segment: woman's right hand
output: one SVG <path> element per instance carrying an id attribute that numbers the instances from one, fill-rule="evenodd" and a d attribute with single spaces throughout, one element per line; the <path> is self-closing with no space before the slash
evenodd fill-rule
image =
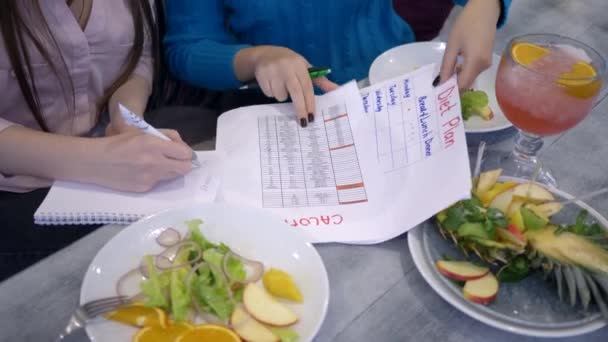
<path id="1" fill-rule="evenodd" d="M 173 141 L 166 141 L 154 136 L 143 134 L 138 132 L 121 134 L 105 138 L 100 138 L 99 162 L 96 169 L 91 172 L 91 182 L 117 190 L 133 192 L 145 192 L 150 190 L 161 181 L 168 180 L 187 174 L 192 168 L 192 149 L 180 140 L 178 132 L 172 131 L 163 131 L 166 135 L 170 137 Z"/>
<path id="2" fill-rule="evenodd" d="M 322 76 L 311 81 L 308 70 L 311 65 L 304 57 L 287 48 L 272 46 L 258 46 L 241 50 L 235 58 L 235 68 L 237 72 L 237 76 L 242 75 L 241 79 L 247 79 L 250 72 L 255 77 L 261 89 L 266 96 L 272 97 L 281 102 L 291 98 L 299 121 L 304 128 L 309 121 L 314 120 L 315 110 L 315 100 L 313 84 L 325 92 L 331 91 L 339 86 Z M 239 68 L 239 64 L 245 64 L 250 68 Z M 238 61 L 247 61 L 246 64 Z"/>

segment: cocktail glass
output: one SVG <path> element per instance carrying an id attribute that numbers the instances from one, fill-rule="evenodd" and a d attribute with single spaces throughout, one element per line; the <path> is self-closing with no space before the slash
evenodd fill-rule
<path id="1" fill-rule="evenodd" d="M 606 62 L 598 52 L 584 43 L 562 36 L 550 34 L 531 34 L 512 38 L 502 56 L 496 79 L 496 94 L 499 105 L 505 115 L 519 131 L 515 140 L 515 146 L 512 152 L 493 156 L 492 166 L 502 168 L 504 174 L 530 179 L 552 186 L 556 186 L 556 180 L 548 169 L 539 164 L 538 156 L 543 144 L 543 137 L 558 135 L 577 125 L 590 113 L 602 88 L 606 71 Z"/>

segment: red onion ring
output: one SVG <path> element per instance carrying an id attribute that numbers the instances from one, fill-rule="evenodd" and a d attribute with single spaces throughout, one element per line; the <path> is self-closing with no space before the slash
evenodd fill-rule
<path id="1" fill-rule="evenodd" d="M 180 242 L 181 240 L 181 234 L 176 230 L 172 228 L 168 228 L 164 230 L 157 236 L 156 241 L 158 244 L 164 247 L 170 247 Z"/>
<path id="2" fill-rule="evenodd" d="M 133 291 L 130 292 L 128 288 L 129 282 L 133 282 L 137 281 L 137 284 L 130 284 L 139 290 L 139 285 L 141 281 L 145 279 L 141 273 L 140 268 L 138 267 L 127 272 L 120 277 L 116 284 L 116 288 L 115 288 L 117 295 L 122 296 L 128 296 L 126 297 L 134 296 Z M 139 293 L 137 292 L 134 294 L 136 295 Z"/>
<path id="3" fill-rule="evenodd" d="M 201 267 L 208 264 L 204 261 L 202 261 L 197 264 L 196 264 L 191 268 L 186 277 L 185 281 L 187 288 L 188 292 L 190 292 L 191 288 L 191 282 L 193 274 Z"/>
<path id="4" fill-rule="evenodd" d="M 146 266 L 145 258 L 142 258 L 139 268 L 139 270 L 141 274 L 145 279 L 149 278 L 149 274 L 150 274 L 147 264 Z"/>
<path id="5" fill-rule="evenodd" d="M 241 256 L 229 250 L 224 256 L 222 262 L 222 270 L 225 275 L 231 281 L 235 283 L 242 284 L 246 284 L 258 281 L 262 276 L 264 272 L 264 265 L 260 262 L 248 259 Z M 242 262 L 244 266 L 248 266 L 252 269 L 251 273 L 247 272 L 247 276 L 245 280 L 240 280 L 236 279 L 232 276 L 228 270 L 227 265 L 228 261 L 231 257 L 238 260 Z"/>
<path id="6" fill-rule="evenodd" d="M 155 256 L 154 261 L 155 265 L 158 269 L 163 271 L 175 269 L 183 267 L 189 265 L 197 263 L 202 257 L 202 252 L 199 246 L 193 242 L 189 241 L 183 241 L 176 244 Z M 174 264 L 175 258 L 182 250 L 182 249 L 187 247 L 191 248 L 196 252 L 196 257 L 192 260 L 188 260 L 180 264 Z"/>

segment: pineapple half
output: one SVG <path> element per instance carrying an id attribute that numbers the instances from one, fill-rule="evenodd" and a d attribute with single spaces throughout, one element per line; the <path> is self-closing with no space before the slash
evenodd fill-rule
<path id="1" fill-rule="evenodd" d="M 560 233 L 558 227 L 550 225 L 543 229 L 534 231 L 529 231 L 525 234 L 528 240 L 527 256 L 531 263 L 531 267 L 544 270 L 546 276 L 550 276 L 555 282 L 560 300 L 568 300 L 573 307 L 579 300 L 585 311 L 593 299 L 606 319 L 608 319 L 608 234 L 604 232 L 587 236 L 566 231 Z"/>
<path id="2" fill-rule="evenodd" d="M 527 259 L 530 270 L 544 271 L 546 279 L 551 279 L 557 285 L 557 294 L 561 300 L 568 301 L 573 307 L 579 303 L 586 312 L 590 303 L 595 302 L 605 319 L 608 320 L 608 231 L 596 223 L 590 224 L 586 222 L 586 212 L 582 211 L 574 224 L 558 226 L 550 223 L 550 217 L 561 209 L 551 194 L 537 185 L 515 184 L 511 185 L 497 181 L 501 170 L 493 170 L 480 175 L 472 199 L 461 201 L 441 212 L 437 216 L 439 230 L 443 237 L 451 241 L 466 255 L 474 254 L 484 261 L 504 268 L 522 258 Z M 553 208 L 547 212 L 539 208 Z M 525 225 L 521 213 L 527 218 Z"/>

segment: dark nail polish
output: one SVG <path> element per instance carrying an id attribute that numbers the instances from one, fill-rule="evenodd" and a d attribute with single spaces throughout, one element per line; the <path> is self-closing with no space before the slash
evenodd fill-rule
<path id="1" fill-rule="evenodd" d="M 306 118 L 301 118 L 300 121 L 301 127 L 303 128 L 307 127 L 307 122 Z"/>
<path id="2" fill-rule="evenodd" d="M 432 84 L 435 88 L 439 83 L 440 81 L 440 77 L 438 74 L 435 79 L 434 79 Z"/>
<path id="3" fill-rule="evenodd" d="M 314 115 L 311 113 L 309 113 L 308 116 L 308 122 L 312 123 L 313 121 L 314 123 Z"/>

